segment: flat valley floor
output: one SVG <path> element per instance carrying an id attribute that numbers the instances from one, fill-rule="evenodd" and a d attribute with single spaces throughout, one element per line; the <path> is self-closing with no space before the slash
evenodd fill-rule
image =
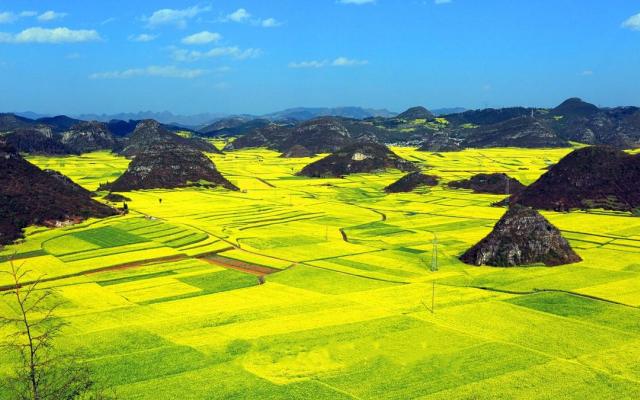
<path id="1" fill-rule="evenodd" d="M 441 185 L 406 194 L 385 195 L 383 188 L 403 175 L 397 171 L 332 179 L 308 179 L 294 174 L 313 159 L 286 159 L 271 151 L 256 149 L 211 156 L 221 172 L 244 191 L 194 189 L 128 192 L 130 214 L 58 229 L 29 228 L 27 240 L 0 253 L 0 269 L 9 269 L 8 256 L 16 252 L 17 262 L 32 270 L 32 279 L 43 274 L 64 305 L 57 313 L 68 323 L 57 346 L 80 355 L 91 366 L 97 379 L 124 399 L 410 399 L 587 399 L 640 399 L 640 219 L 627 214 L 602 211 L 542 214 L 558 227 L 584 261 L 569 266 L 498 269 L 463 265 L 456 257 L 487 234 L 505 210 L 490 205 L 504 197 L 445 188 L 446 182 L 485 172 L 504 172 L 529 185 L 572 149 L 549 150 L 497 149 L 435 154 L 408 148 L 393 148 L 399 155 L 422 164 L 426 172 L 441 177 Z M 106 153 L 93 153 L 75 157 L 29 157 L 35 165 L 60 171 L 91 191 L 125 171 L 129 160 Z M 10 372 L 14 359 L 0 351 L 0 380 Z M 0 302 L 0 313 L 12 313 L 10 304 Z M 10 283 L 3 277 L 0 286 Z"/>

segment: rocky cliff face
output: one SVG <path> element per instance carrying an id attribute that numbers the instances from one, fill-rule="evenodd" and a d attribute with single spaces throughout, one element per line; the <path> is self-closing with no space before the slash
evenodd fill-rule
<path id="1" fill-rule="evenodd" d="M 457 126 L 467 124 L 482 126 L 483 125 L 491 125 L 496 124 L 520 117 L 530 116 L 532 111 L 534 111 L 534 116 L 536 110 L 523 107 L 511 107 L 507 108 L 502 108 L 498 109 L 490 108 L 475 110 L 469 110 L 459 113 L 444 116 L 450 123 Z"/>
<path id="2" fill-rule="evenodd" d="M 157 143 L 137 154 L 129 166 L 126 172 L 114 182 L 103 186 L 102 188 L 116 192 L 125 192 L 142 189 L 168 189 L 192 186 L 214 187 L 219 186 L 232 190 L 238 190 L 238 188 L 228 181 L 216 168 L 213 162 L 199 151 L 189 147 L 174 144 Z"/>
<path id="3" fill-rule="evenodd" d="M 32 225 L 56 226 L 61 223 L 76 222 L 92 217 L 104 217 L 117 214 L 115 210 L 91 198 L 91 193 L 57 172 L 41 170 L 21 157 L 15 149 L 0 140 L 0 244 L 7 244 L 21 237 L 23 228 Z"/>
<path id="4" fill-rule="evenodd" d="M 493 174 L 479 174 L 475 175 L 469 179 L 454 181 L 448 183 L 449 187 L 457 189 L 470 189 L 477 193 L 496 194 L 512 194 L 519 193 L 526 187 L 516 179 L 509 176 L 503 173 L 495 173 Z"/>
<path id="5" fill-rule="evenodd" d="M 246 148 L 251 148 L 264 147 L 276 150 L 282 148 L 284 143 L 292 133 L 292 126 L 273 123 L 263 127 L 257 128 L 245 135 L 240 137 L 234 141 L 225 146 L 224 150 L 236 150 Z"/>
<path id="6" fill-rule="evenodd" d="M 418 169 L 414 164 L 398 156 L 385 146 L 377 143 L 369 142 L 358 142 L 347 146 L 336 152 L 303 168 L 299 175 L 314 177 L 338 177 L 355 173 L 369 173 L 392 168 L 408 172 L 418 171 Z"/>
<path id="7" fill-rule="evenodd" d="M 535 182 L 518 194 L 511 197 L 510 202 L 541 209 L 566 211 L 573 209 L 581 209 L 600 208 L 623 211 L 629 211 L 640 207 L 640 155 L 631 155 L 622 151 L 607 147 L 595 146 L 576 150 L 565 157 L 557 164 L 553 166 Z"/>
<path id="8" fill-rule="evenodd" d="M 334 152 L 343 147 L 354 142 L 354 140 L 349 131 L 339 119 L 327 117 L 316 119 L 300 124 L 291 131 L 291 135 L 277 148 L 283 152 L 297 145 L 305 147 L 314 154 Z"/>
<path id="9" fill-rule="evenodd" d="M 311 154 L 330 153 L 357 141 L 366 139 L 374 142 L 382 130 L 367 122 L 335 117 L 322 117 L 300 123 L 294 126 L 286 124 L 271 124 L 263 128 L 259 128 L 229 144 L 225 149 L 232 150 L 250 147 L 264 147 L 282 152 L 287 152 L 296 145 L 306 148 Z"/>
<path id="10" fill-rule="evenodd" d="M 413 172 L 404 176 L 397 181 L 390 185 L 385 188 L 385 192 L 389 193 L 393 193 L 410 192 L 421 186 L 435 186 L 438 184 L 439 178 L 433 175 L 427 175 L 420 172 Z"/>
<path id="11" fill-rule="evenodd" d="M 68 130 L 73 126 L 84 121 L 76 119 L 63 115 L 59 115 L 57 116 L 40 118 L 36 120 L 37 123 L 45 125 L 51 127 L 55 133 L 60 133 L 64 132 Z"/>
<path id="12" fill-rule="evenodd" d="M 265 127 L 271 124 L 270 120 L 260 118 L 252 119 L 245 117 L 231 117 L 229 118 L 225 118 L 215 122 L 200 129 L 198 131 L 201 136 L 212 137 L 231 136 L 238 135 L 238 136 L 246 134 L 256 129 Z"/>
<path id="13" fill-rule="evenodd" d="M 199 138 L 185 138 L 173 133 L 168 130 L 155 120 L 145 120 L 138 123 L 134 132 L 132 133 L 122 151 L 121 154 L 127 157 L 135 157 L 136 155 L 157 144 L 171 144 L 194 149 L 200 151 L 214 153 L 220 153 L 220 151 L 207 141 Z"/>
<path id="14" fill-rule="evenodd" d="M 286 158 L 302 158 L 311 157 L 315 155 L 305 147 L 301 145 L 294 145 L 289 149 L 281 154 L 281 157 Z"/>
<path id="15" fill-rule="evenodd" d="M 606 145 L 623 149 L 632 148 L 640 146 L 640 109 L 636 107 L 620 107 L 609 109 L 601 109 L 578 98 L 573 98 L 567 100 L 548 113 L 553 119 L 551 125 L 558 134 L 567 139 L 587 144 Z"/>
<path id="16" fill-rule="evenodd" d="M 546 123 L 530 116 L 519 117 L 495 124 L 482 126 L 472 129 L 464 129 L 463 133 L 468 135 L 463 142 L 464 147 L 479 148 L 504 147 L 538 148 L 557 147 L 568 147 L 569 143 L 565 140 L 560 138 Z"/>
<path id="17" fill-rule="evenodd" d="M 14 114 L 8 113 L 0 113 L 0 133 L 11 131 L 20 128 L 26 128 L 30 127 L 34 125 L 34 121 L 27 118 L 21 117 Z"/>
<path id="18" fill-rule="evenodd" d="M 568 243 L 562 236 L 559 230 L 536 211 L 531 208 L 515 205 L 508 210 L 495 226 L 492 232 L 459 258 L 463 262 L 472 265 L 486 265 L 500 267 L 511 267 L 538 264 L 544 264 L 548 266 L 556 266 L 578 262 L 582 259 L 573 251 Z"/>
<path id="19" fill-rule="evenodd" d="M 60 136 L 53 133 L 50 127 L 41 125 L 37 125 L 29 127 L 23 128 L 18 128 L 9 132 L 4 135 L 4 139 L 8 144 L 22 153 L 50 155 L 54 155 L 77 154 L 77 152 L 65 145 L 62 141 Z"/>
<path id="20" fill-rule="evenodd" d="M 76 152 L 83 153 L 101 150 L 113 150 L 118 147 L 118 143 L 109 130 L 107 125 L 100 122 L 93 121 L 89 122 L 82 122 L 73 126 L 62 135 L 62 143 Z"/>
<path id="21" fill-rule="evenodd" d="M 556 131 L 569 140 L 576 141 L 581 143 L 599 145 L 606 145 L 622 149 L 626 149 L 640 147 L 640 109 L 630 107 L 607 110 L 585 117 L 563 118 L 553 122 Z"/>
<path id="22" fill-rule="evenodd" d="M 463 149 L 461 145 L 462 140 L 453 138 L 445 133 L 434 133 L 426 136 L 419 149 L 420 151 L 437 152 L 451 152 L 460 151 Z"/>

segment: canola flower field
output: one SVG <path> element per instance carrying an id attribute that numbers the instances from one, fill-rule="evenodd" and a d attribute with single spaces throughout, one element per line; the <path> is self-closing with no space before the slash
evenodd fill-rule
<path id="1" fill-rule="evenodd" d="M 64 305 L 57 311 L 67 324 L 57 346 L 81 355 L 99 381 L 125 399 L 298 399 L 483 399 L 640 398 L 640 219 L 627 214 L 602 211 L 543 214 L 559 228 L 584 261 L 569 266 L 497 269 L 464 265 L 456 258 L 488 233 L 505 210 L 490 205 L 504 197 L 449 189 L 443 184 L 482 172 L 504 172 L 528 185 L 572 149 L 488 149 L 436 154 L 408 148 L 393 148 L 401 156 L 420 163 L 426 172 L 441 177 L 441 185 L 404 194 L 385 195 L 383 188 L 403 175 L 398 171 L 348 176 L 342 179 L 308 179 L 294 174 L 314 159 L 286 159 L 269 150 L 251 149 L 210 156 L 224 175 L 243 192 L 203 189 L 153 190 L 128 193 L 130 214 L 57 229 L 29 227 L 27 239 L 0 252 L 0 269 L 7 270 L 10 254 L 31 271 L 33 280 L 42 275 Z M 90 191 L 122 174 L 129 161 L 106 152 L 72 157 L 29 157 L 39 167 L 59 170 Z M 16 360 L 0 351 L 0 383 Z M 11 303 L 0 303 L 0 313 L 13 313 Z M 10 282 L 2 276 L 0 288 Z M 0 385 L 0 399 L 7 394 Z"/>

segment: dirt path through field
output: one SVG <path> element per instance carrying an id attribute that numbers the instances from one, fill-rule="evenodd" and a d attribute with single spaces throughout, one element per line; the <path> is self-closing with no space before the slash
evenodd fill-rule
<path id="1" fill-rule="evenodd" d="M 221 256 L 214 254 L 210 254 L 201 256 L 197 258 L 210 264 L 236 270 L 253 275 L 260 276 L 265 276 L 280 271 L 280 270 L 273 268 L 251 264 L 242 261 Z"/>

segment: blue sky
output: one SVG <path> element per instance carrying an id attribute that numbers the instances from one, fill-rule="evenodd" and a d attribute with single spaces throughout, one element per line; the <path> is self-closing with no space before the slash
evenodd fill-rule
<path id="1" fill-rule="evenodd" d="M 573 95 L 603 106 L 640 105 L 640 1 L 622 0 L 266 0 L 165 1 L 99 0 L 19 1 L 1 0 L 0 5 L 0 111 L 33 111 L 43 113 L 109 113 L 148 110 L 190 114 L 204 112 L 241 113 L 264 113 L 295 106 L 334 106 L 355 105 L 400 111 L 410 106 L 479 108 L 517 105 L 552 106 Z"/>

